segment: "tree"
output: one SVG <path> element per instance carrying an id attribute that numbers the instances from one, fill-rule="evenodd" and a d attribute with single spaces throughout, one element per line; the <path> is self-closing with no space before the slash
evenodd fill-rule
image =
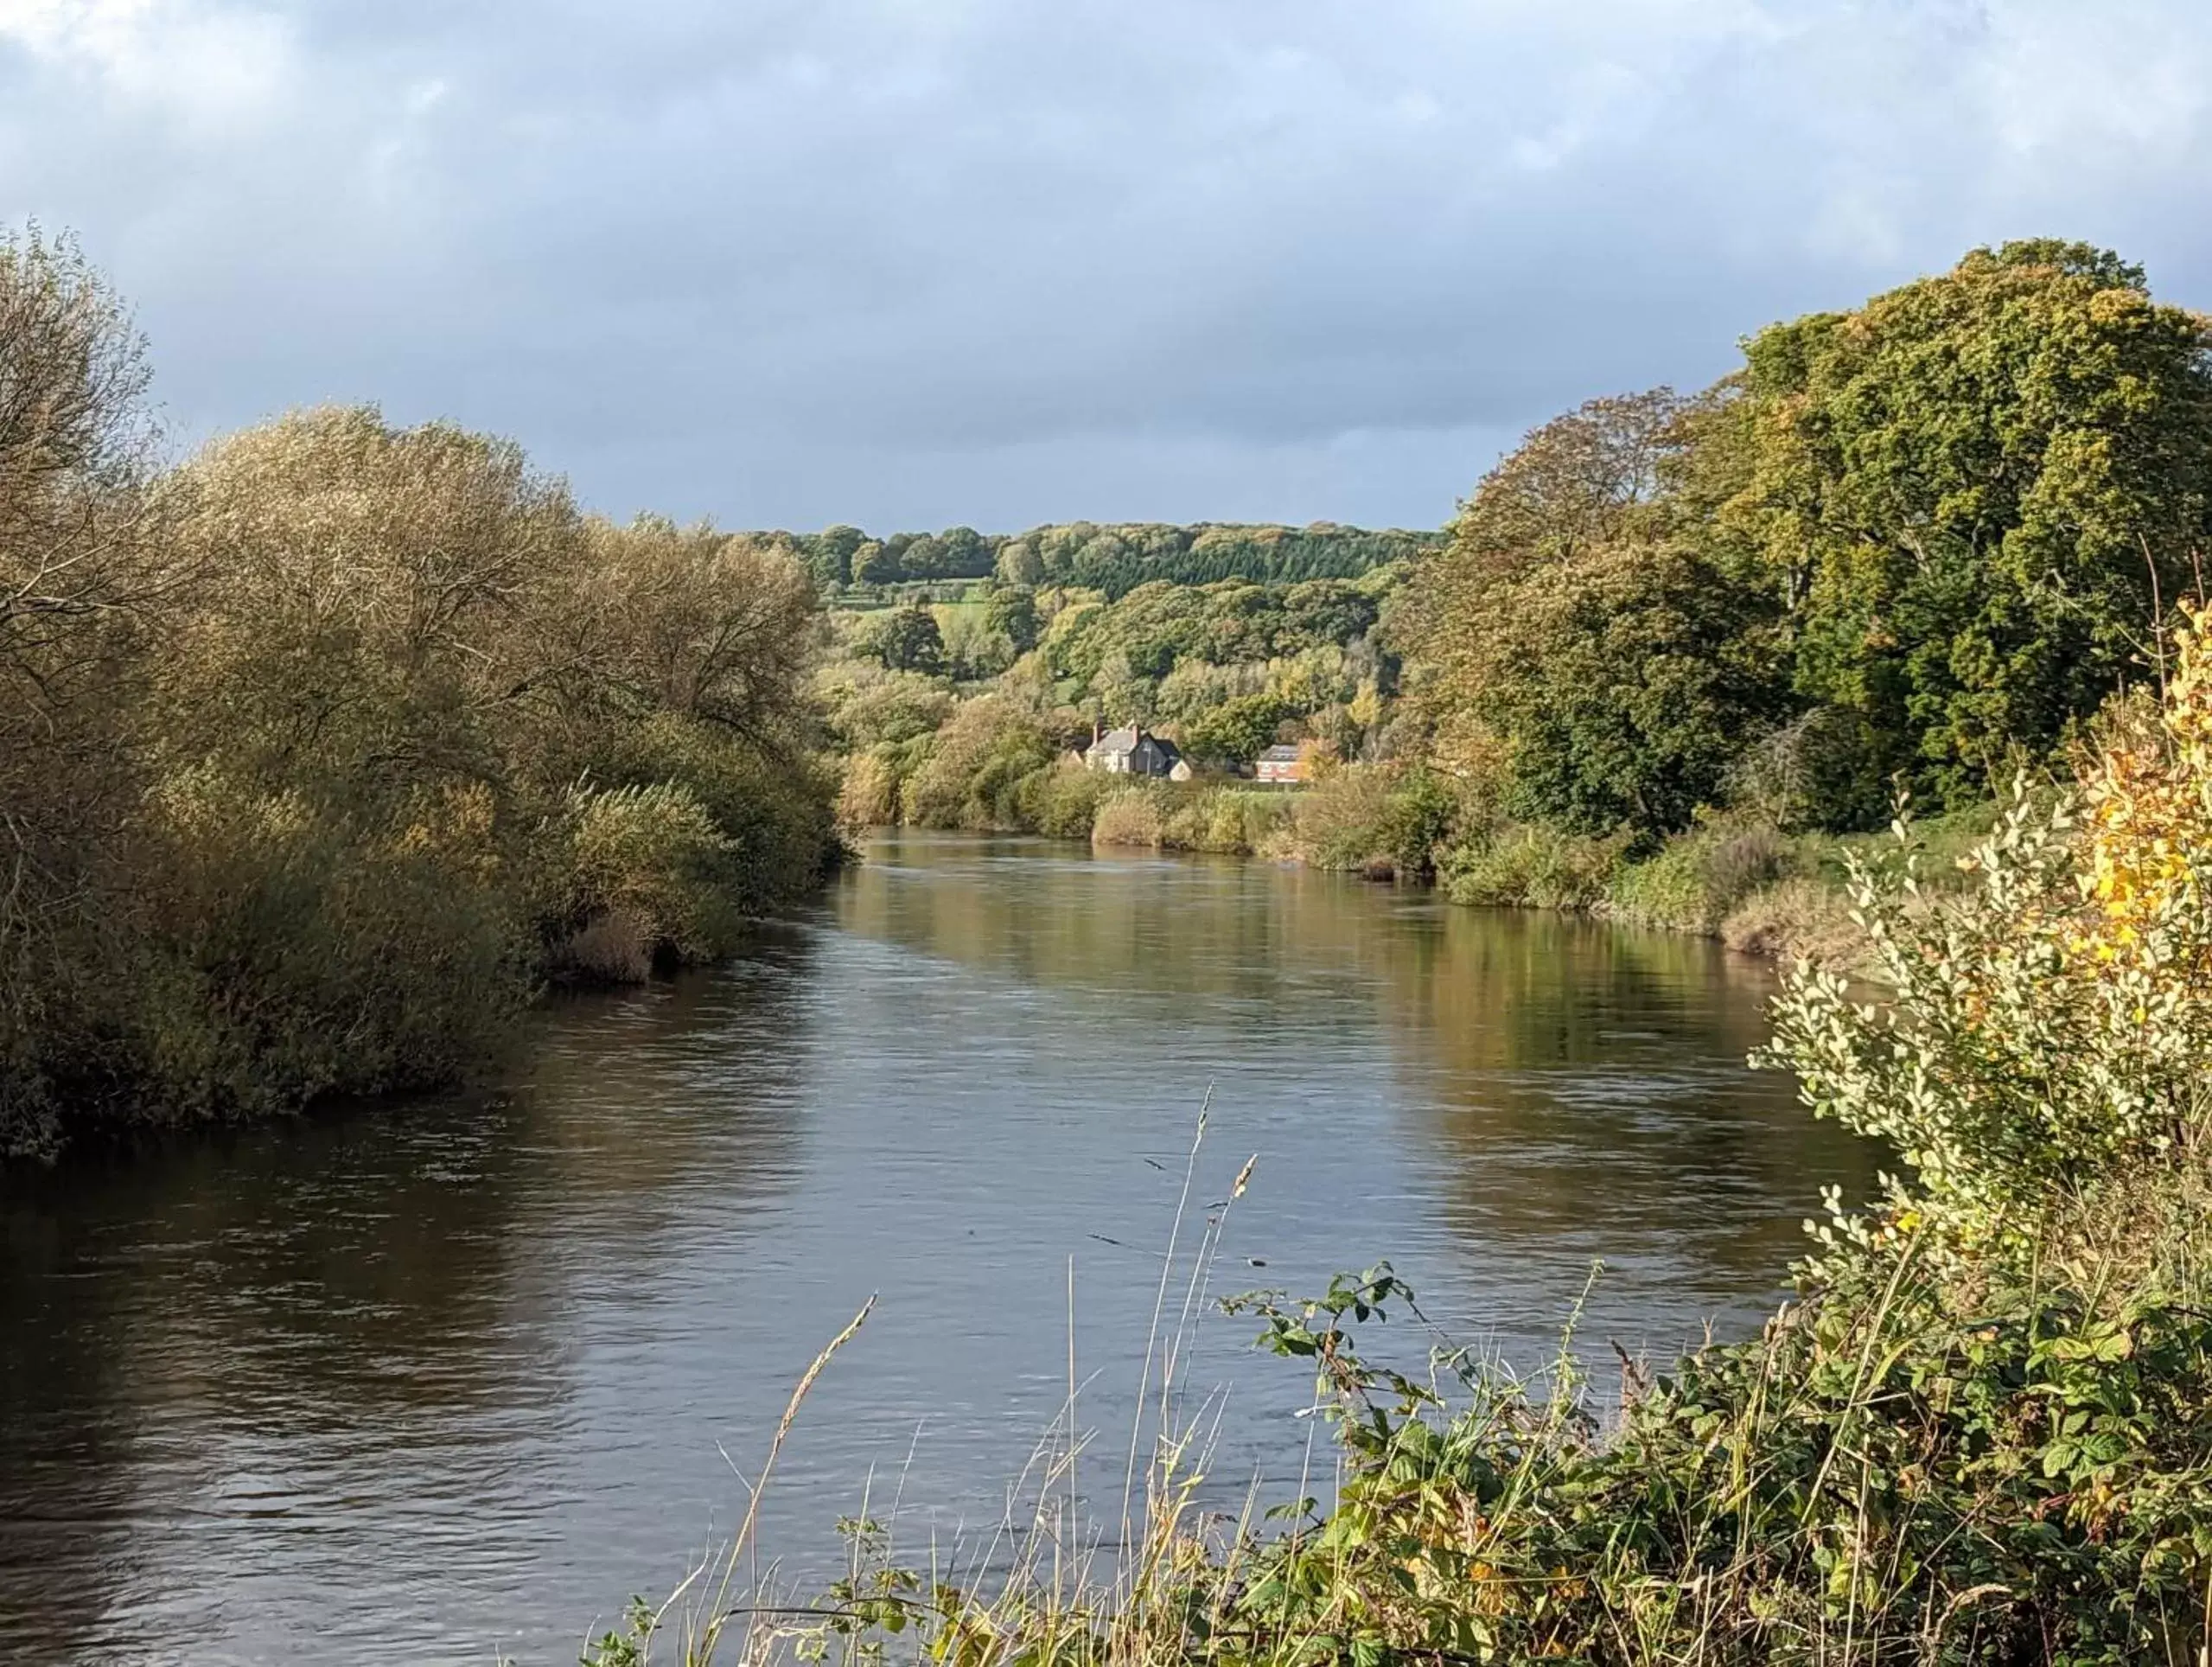
<path id="1" fill-rule="evenodd" d="M 1661 500 L 1669 461 L 1679 449 L 1681 418 L 1691 403 L 1664 386 L 1647 392 L 1596 399 L 1533 431 L 1484 478 L 1452 526 L 1446 559 L 1470 569 L 1479 583 L 1548 560 L 1569 559 L 1596 544 L 1616 541 L 1648 526 L 1652 508 Z"/>
<path id="2" fill-rule="evenodd" d="M 1033 587 L 1042 582 L 1045 575 L 1044 565 L 1033 544 L 1024 540 L 1013 540 L 1001 546 L 996 563 L 996 575 L 1002 584 L 1013 586 Z"/>
<path id="3" fill-rule="evenodd" d="M 983 578 L 992 572 L 992 554 L 982 536 L 972 527 L 959 526 L 947 529 L 938 535 L 936 542 L 940 552 L 944 576 L 956 578 Z"/>
<path id="4" fill-rule="evenodd" d="M 1414 712 L 1434 731 L 1438 760 L 1463 774 L 1492 770 L 1501 751 L 1526 757 L 1512 735 L 1533 667 L 1525 634 L 1533 623 L 1524 585 L 1539 584 L 1548 605 L 1561 595 L 1555 573 L 1593 549 L 1631 540 L 1661 523 L 1670 465 L 1681 448 L 1681 421 L 1689 403 L 1662 389 L 1591 400 L 1534 430 L 1483 478 L 1454 521 L 1445 546 L 1418 559 L 1392 613 L 1391 635 L 1409 659 L 1409 692 Z"/>
<path id="5" fill-rule="evenodd" d="M 814 535 L 810 544 L 809 564 L 820 583 L 845 584 L 853 580 L 852 563 L 856 553 L 868 542 L 861 528 L 844 524 L 833 524 Z"/>
<path id="6" fill-rule="evenodd" d="M 941 631 L 932 610 L 916 604 L 887 612 L 867 639 L 867 645 L 887 668 L 937 675 L 944 669 L 944 644 Z"/>
<path id="7" fill-rule="evenodd" d="M 1725 571 L 1686 544 L 1630 543 L 1594 546 L 1529 575 L 1485 623 L 1495 635 L 1477 715 L 1505 744 L 1508 770 L 1503 801 L 1512 812 L 1576 832 L 1600 835 L 1624 827 L 1650 835 L 1688 827 L 1699 808 L 1719 802 L 1731 769 L 1751 738 L 1767 731 L 1790 709 L 1783 667 L 1772 651 L 1773 599 L 1765 590 Z"/>
<path id="8" fill-rule="evenodd" d="M 1280 725 L 1294 714 L 1289 706 L 1275 694 L 1261 693 L 1232 699 L 1205 712 L 1185 726 L 1183 750 L 1199 759 L 1227 763 L 1247 763 L 1274 742 Z"/>
<path id="9" fill-rule="evenodd" d="M 905 545 L 899 557 L 905 572 L 910 578 L 923 579 L 947 577 L 951 571 L 946 549 L 937 538 L 926 533 L 912 537 Z"/>
<path id="10" fill-rule="evenodd" d="M 1720 525 L 1755 549 L 1791 612 L 1798 690 L 1855 715 L 1877 755 L 1861 775 L 1876 781 L 1900 770 L 1942 802 L 1984 795 L 2018 750 L 2047 752 L 2126 678 L 2149 676 L 2156 616 L 2193 586 L 2212 521 L 2212 343 L 2202 316 L 2151 300 L 2139 269 L 2088 246 L 2040 240 L 1973 252 L 1952 271 L 1878 296 L 1852 314 L 1818 314 L 1763 331 L 1748 344 L 1741 399 L 1741 485 L 1721 509 Z"/>
<path id="11" fill-rule="evenodd" d="M 897 555 L 883 543 L 868 540 L 856 547 L 851 560 L 851 573 L 853 583 L 866 584 L 896 584 L 903 575 Z"/>
<path id="12" fill-rule="evenodd" d="M 985 606 L 985 619 L 986 629 L 1004 636 L 1017 654 L 1026 653 L 1036 645 L 1041 628 L 1034 591 L 1025 586 L 1003 585 L 992 591 Z"/>

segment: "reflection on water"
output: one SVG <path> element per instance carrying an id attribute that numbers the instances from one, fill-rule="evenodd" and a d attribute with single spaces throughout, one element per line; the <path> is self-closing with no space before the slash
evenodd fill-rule
<path id="1" fill-rule="evenodd" d="M 498 1095 L 329 1115 L 0 1185 L 0 1657 L 37 1661 L 572 1660 L 584 1628 L 635 1590 L 662 1590 L 743 1501 L 740 1479 L 807 1357 L 873 1290 L 881 1307 L 810 1402 L 768 1514 L 768 1537 L 805 1563 L 869 1481 L 942 1530 L 987 1520 L 1065 1392 L 1068 1260 L 1074 1258 L 1085 1421 L 1123 1430 L 1198 1106 L 1211 1094 L 1202 1198 L 1257 1152 L 1258 1178 L 1231 1217 L 1218 1285 L 1314 1286 L 1335 1268 L 1389 1255 L 1457 1336 L 1539 1352 L 1602 1255 L 1587 1335 L 1655 1347 L 1754 1322 L 1822 1180 L 1864 1181 L 1865 1155 L 1795 1110 L 1788 1084 L 1744 1071 L 1769 977 L 1706 944 L 1542 917 L 1446 910 L 1425 896 L 1257 865 L 1098 857 L 1030 841 L 887 838 L 824 904 L 714 978 L 556 1006 L 538 1022 L 528 1066 Z M 1217 1472 L 1295 1462 L 1304 1384 L 1217 1324 L 1195 1360 L 1203 1382 L 1234 1382 Z"/>

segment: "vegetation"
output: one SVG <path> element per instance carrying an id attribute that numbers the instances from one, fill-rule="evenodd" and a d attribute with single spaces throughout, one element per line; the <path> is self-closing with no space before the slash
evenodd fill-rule
<path id="1" fill-rule="evenodd" d="M 1125 1504 L 1125 1549 L 1110 1562 L 1087 1555 L 1073 1438 L 1052 1440 L 1032 1529 L 960 1577 L 907 1568 L 887 1527 L 854 1522 L 851 1571 L 817 1603 L 781 1608 L 700 1584 L 693 1604 L 638 1609 L 588 1657 L 602 1664 L 782 1657 L 1000 1663 L 1429 1663 L 1972 1664 L 2198 1663 L 2212 1625 L 2212 1275 L 2200 1243 L 2212 1182 L 2202 1067 L 2212 1029 L 2212 643 L 2185 635 L 2166 697 L 2117 712 L 2081 786 L 2049 802 L 2018 795 L 1972 855 L 1970 884 L 1936 896 L 1922 886 L 1920 840 L 1903 822 L 1884 860 L 1852 859 L 1852 888 L 1893 993 L 1882 1006 L 1859 1006 L 1833 973 L 1801 966 L 1787 979 L 1765 1063 L 1794 1072 L 1811 1110 L 1891 1145 L 1903 1170 L 1865 1206 L 1833 1196 L 1788 1301 L 1750 1342 L 1706 1348 L 1658 1374 L 1625 1360 L 1618 1404 L 1600 1399 L 1567 1338 L 1550 1372 L 1524 1380 L 1447 1343 L 1402 1371 L 1369 1353 L 1369 1331 L 1388 1313 L 1418 1315 L 1412 1293 L 1382 1263 L 1302 1301 L 1258 1291 L 1225 1305 L 1259 1321 L 1261 1347 L 1307 1367 L 1334 1439 L 1331 1496 L 1224 1521 L 1198 1511 L 1205 1414 L 1182 1415 L 1167 1377 L 1140 1389 L 1161 1425 L 1145 1484 Z M 1169 1260 L 1161 1287 L 1201 1290 L 1246 1166 L 1209 1218 L 1195 1264 Z"/>
<path id="2" fill-rule="evenodd" d="M 743 540 L 647 519 L 623 527 L 585 516 L 512 444 L 437 424 L 396 430 L 367 408 L 303 412 L 218 442 L 176 469 L 161 467 L 145 411 L 143 354 L 118 303 L 71 247 L 31 237 L 0 243 L 0 814 L 9 881 L 0 891 L 0 1153 L 51 1150 L 68 1134 L 107 1124 L 265 1113 L 322 1095 L 445 1083 L 488 1057 L 542 977 L 640 977 L 651 964 L 726 951 L 742 914 L 813 883 L 832 856 L 828 785 L 809 760 L 813 589 L 796 563 Z"/>
<path id="3" fill-rule="evenodd" d="M 1352 578 L 1434 546 L 1435 534 L 1400 531 L 1370 531 L 1322 522 L 1301 528 L 1267 525 L 1202 524 L 1187 527 L 1076 522 L 1038 527 L 1017 535 L 984 534 L 963 526 L 937 533 L 897 533 L 877 540 L 851 526 L 834 526 L 813 535 L 777 532 L 753 535 L 756 541 L 785 549 L 803 562 L 826 591 L 990 578 L 1010 587 L 1070 587 L 1099 591 L 1111 600 L 1148 582 L 1199 586 L 1226 580 L 1280 585 L 1315 578 Z"/>
<path id="4" fill-rule="evenodd" d="M 1086 567 L 1074 529 L 1047 529 L 999 546 L 988 577 L 959 603 L 912 595 L 893 612 L 844 614 L 821 687 L 850 758 L 844 802 L 848 818 L 1041 830 L 1164 847 L 1244 850 L 1377 873 L 1439 877 L 1459 901 L 1587 909 L 1723 936 L 1744 948 L 1851 957 L 1865 948 L 1843 899 L 1843 858 L 1903 793 L 1936 812 L 1944 838 L 1980 834 L 2013 774 L 2062 778 L 2105 704 L 2157 679 L 2168 609 L 2203 591 L 2200 560 L 2212 518 L 2212 361 L 2203 319 L 2151 298 L 2141 270 L 2088 246 L 2038 240 L 1984 251 L 1859 308 L 1772 326 L 1746 341 L 1743 367 L 1706 392 L 1600 398 L 1537 429 L 1481 482 L 1441 540 L 1333 533 L 1387 560 L 1292 584 L 1276 572 L 1190 584 L 1177 556 L 1215 543 L 1113 535 L 1159 558 L 1142 571 Z M 1103 791 L 1059 779 L 1099 724 L 1155 728 L 1210 780 Z M 1244 814 L 1234 776 L 1276 742 L 1313 748 L 1322 779 L 1302 803 Z"/>
<path id="5" fill-rule="evenodd" d="M 1238 782 L 1236 770 L 1278 740 L 1309 744 L 1321 760 L 1369 758 L 1389 765 L 1398 661 L 1385 645 L 1386 621 L 1402 570 L 1391 566 L 1355 580 L 1315 579 L 1290 584 L 1146 582 L 1112 599 L 1097 591 L 994 584 L 979 604 L 921 604 L 833 615 L 833 655 L 816 679 L 832 734 L 848 753 L 840 813 L 853 824 L 899 821 L 950 827 L 1017 829 L 1174 848 L 1313 857 L 1292 826 L 1304 820 L 1282 795 Z M 1176 740 L 1206 778 L 1191 785 L 1093 782 L 1068 754 L 1089 744 L 1100 726 L 1141 723 Z M 1357 867 L 1381 851 L 1350 850 L 1340 836 L 1338 861 Z M 1418 871 L 1426 855 L 1384 840 Z"/>
<path id="6" fill-rule="evenodd" d="M 2212 360 L 2202 317 L 2151 299 L 2140 270 L 2087 246 L 2039 240 L 1972 253 L 1953 271 L 1877 297 L 1855 313 L 1815 315 L 1753 336 L 1742 370 L 1694 399 L 1666 392 L 1594 402 L 1539 429 L 1477 489 L 1439 553 L 1416 565 L 1403 609 L 1409 674 L 1441 761 L 1515 814 L 1579 834 L 1658 837 L 1689 827 L 1701 808 L 1755 803 L 1783 829 L 1877 826 L 1900 786 L 1946 809 L 1989 799 L 2015 769 L 2049 759 L 2120 687 L 2151 678 L 2163 609 L 2197 591 L 2212 501 Z"/>

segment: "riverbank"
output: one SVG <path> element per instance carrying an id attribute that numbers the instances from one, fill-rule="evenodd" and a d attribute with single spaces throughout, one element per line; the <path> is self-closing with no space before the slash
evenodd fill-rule
<path id="1" fill-rule="evenodd" d="M 996 795 L 908 795 L 928 826 L 1038 834 L 1108 846 L 1252 857 L 1391 880 L 1431 884 L 1457 904 L 1565 911 L 1718 939 L 1740 953 L 1857 969 L 1865 964 L 1868 947 L 1848 892 L 1851 862 L 1885 859 L 1894 842 L 1890 836 L 1787 834 L 1750 815 L 1718 816 L 1659 843 L 1576 836 L 1542 827 L 1471 815 L 1451 783 L 1421 768 L 1357 764 L 1330 770 L 1314 785 L 1288 789 L 1233 781 L 1133 782 L 1064 765 L 1038 767 Z M 1998 808 L 1986 804 L 1912 825 L 1923 885 L 1934 891 L 1954 889 L 1963 878 L 1960 865 L 1993 824 Z M 870 758 L 848 761 L 845 813 L 883 814 L 886 806 Z"/>
<path id="2" fill-rule="evenodd" d="M 1832 1194 L 1793 1293 L 1753 1342 L 1699 1351 L 1654 1373 L 1624 1357 L 1619 1409 L 1609 1416 L 1567 1334 L 1552 1373 L 1530 1381 L 1458 1353 L 1392 1365 L 1372 1355 L 1373 1323 L 1415 1303 L 1387 1264 L 1341 1277 L 1320 1295 L 1233 1298 L 1267 1350 L 1309 1370 L 1335 1451 L 1293 1469 L 1334 1481 L 1333 1501 L 1291 1508 L 1287 1521 L 1208 1518 L 1192 1505 L 1204 1453 L 1202 1424 L 1163 1428 L 1124 1520 L 1126 1550 L 1095 1583 L 1064 1574 L 1066 1510 L 1013 1540 L 1033 1549 L 959 1587 L 904 1564 L 872 1523 L 855 1527 L 853 1572 L 811 1609 L 762 1616 L 711 1592 L 669 1617 L 642 1610 L 593 1659 L 636 1664 L 666 1627 L 686 1663 L 894 1648 L 967 1664 L 1205 1662 L 1247 1665 L 1578 1660 L 1599 1667 L 1926 1663 L 1973 1667 L 2201 1663 L 2212 1631 L 2212 1276 L 2200 1240 L 2212 1198 L 2212 1109 L 2201 1086 L 2212 1022 L 2212 679 L 2188 638 L 2163 716 L 2124 718 L 2077 802 L 2008 807 L 1954 892 L 1930 898 L 1906 876 L 1856 878 L 1851 891 L 1890 999 L 1862 1006 L 1838 974 L 1801 962 L 1788 974 L 1761 1063 L 1794 1074 L 1809 1110 L 1891 1146 L 1903 1169 L 1866 1201 Z M 1243 1184 L 1208 1217 L 1208 1242 Z"/>

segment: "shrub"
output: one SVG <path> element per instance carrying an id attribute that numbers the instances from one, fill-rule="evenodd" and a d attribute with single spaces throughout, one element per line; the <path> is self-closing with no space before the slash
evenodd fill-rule
<path id="1" fill-rule="evenodd" d="M 1602 908 L 1622 864 L 1628 835 L 1602 840 L 1579 837 L 1534 826 L 1504 828 L 1458 844 L 1444 852 L 1438 877 L 1450 899 L 1459 904 L 1584 910 Z"/>
<path id="2" fill-rule="evenodd" d="M 155 1121 L 268 1113 L 326 1092 L 359 1094 L 446 1086 L 497 1050 L 526 992 L 526 921 L 513 891 L 501 884 L 490 795 L 480 789 L 420 795 L 398 827 L 383 832 L 291 793 L 255 795 L 204 766 L 167 781 L 149 803 L 150 905 L 107 1020 L 118 1051 L 95 1067 L 107 1105 Z"/>
<path id="3" fill-rule="evenodd" d="M 2020 1215 L 2085 1178 L 2159 1159 L 2185 1141 L 2201 1108 L 2198 1083 L 2212 1046 L 2212 917 L 2204 905 L 2212 865 L 2212 685 L 2198 637 L 2183 634 L 2181 670 L 2162 712 L 2112 746 L 2086 786 L 2087 832 L 2068 802 L 2039 809 L 2023 787 L 1996 829 L 1969 859 L 1975 884 L 1954 897 L 1928 900 L 1903 824 L 1895 881 L 1852 855 L 1852 892 L 1865 921 L 1871 959 L 1891 996 L 1879 1009 L 1854 1006 L 1833 970 L 1799 968 L 1776 1004 L 1775 1057 L 1795 1068 L 1812 1109 L 1894 1145 L 1916 1172 L 1915 1189 L 1894 1192 L 1896 1210 L 1934 1214 L 1969 1241 L 2018 1230 Z"/>
<path id="4" fill-rule="evenodd" d="M 1100 807 L 1116 785 L 1114 779 L 1077 764 L 1061 763 L 1034 770 L 1017 786 L 1017 802 L 1023 823 L 1045 834 L 1061 839 L 1090 839 Z"/>
<path id="5" fill-rule="evenodd" d="M 575 791 L 565 816 L 567 862 L 558 876 L 560 899 L 551 917 L 580 933 L 612 915 L 624 917 L 656 956 L 680 961 L 704 961 L 727 952 L 736 941 L 741 917 L 730 878 L 739 849 L 688 788 L 665 782 L 647 786 Z"/>
<path id="6" fill-rule="evenodd" d="M 846 759 L 837 805 L 837 820 L 846 827 L 859 828 L 889 826 L 897 821 L 900 781 L 895 764 L 881 750 L 854 754 Z"/>
<path id="7" fill-rule="evenodd" d="M 1022 814 L 1017 789 L 1021 780 L 1052 762 L 1054 746 L 1039 721 L 1016 701 L 1004 695 L 984 695 L 963 703 L 937 735 L 931 750 L 905 785 L 903 805 L 906 821 L 930 827 L 1005 828 L 1017 826 Z"/>
<path id="8" fill-rule="evenodd" d="M 1793 844 L 1770 827 L 1750 826 L 1707 826 L 1668 842 L 1648 859 L 1623 865 L 1608 885 L 1607 912 L 1630 923 L 1712 934 L 1753 893 L 1775 882 L 1792 869 L 1797 858 Z"/>
<path id="9" fill-rule="evenodd" d="M 1094 844 L 1104 846 L 1125 846 L 1158 848 L 1164 841 L 1163 819 L 1155 796 L 1140 788 L 1125 787 L 1099 806 L 1090 834 Z"/>

